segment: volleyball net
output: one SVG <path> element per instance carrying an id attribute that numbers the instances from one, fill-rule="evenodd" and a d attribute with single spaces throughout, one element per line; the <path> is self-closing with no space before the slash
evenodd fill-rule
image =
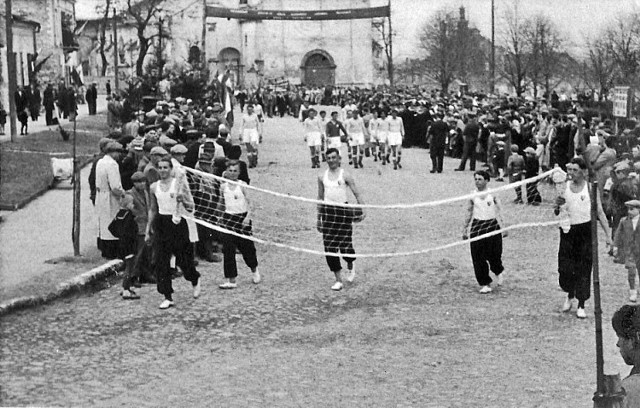
<path id="1" fill-rule="evenodd" d="M 458 246 L 493 235 L 509 232 L 510 239 L 535 239 L 537 230 L 553 228 L 566 221 L 563 214 L 556 216 L 553 210 L 556 196 L 564 190 L 564 183 L 553 177 L 555 169 L 531 178 L 489 189 L 483 192 L 426 202 L 385 205 L 328 204 L 315 199 L 294 196 L 253 186 L 244 186 L 243 189 L 251 205 L 247 218 L 225 214 L 226 207 L 222 198 L 225 182 L 235 190 L 235 182 L 201 171 L 185 168 L 195 204 L 194 221 L 213 230 L 245 238 L 261 244 L 317 255 L 326 255 L 334 252 L 325 249 L 325 244 L 340 246 L 345 238 L 351 234 L 357 257 L 388 257 L 424 254 Z M 463 228 L 473 199 L 477 204 L 498 202 L 501 218 L 498 226 L 487 223 L 475 223 L 474 235 Z M 487 200 L 487 192 L 496 200 Z"/>

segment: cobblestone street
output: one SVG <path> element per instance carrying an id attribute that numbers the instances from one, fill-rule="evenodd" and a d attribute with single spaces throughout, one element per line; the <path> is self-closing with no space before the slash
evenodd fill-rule
<path id="1" fill-rule="evenodd" d="M 176 308 L 158 310 L 161 297 L 152 284 L 143 286 L 139 301 L 122 301 L 119 295 L 120 279 L 95 292 L 63 299 L 48 305 L 14 313 L 0 319 L 0 402 L 3 406 L 268 407 L 332 406 L 429 407 L 547 407 L 590 406 L 595 387 L 595 356 L 593 302 L 589 300 L 587 321 L 558 312 L 564 295 L 558 290 L 556 268 L 557 230 L 551 228 L 522 233 L 505 242 L 506 285 L 488 296 L 478 295 L 467 245 L 419 256 L 359 260 L 356 280 L 339 293 L 328 290 L 333 280 L 323 258 L 263 245 L 257 245 L 263 282 L 255 286 L 245 265 L 239 269 L 238 290 L 221 291 L 216 286 L 223 281 L 222 264 L 199 263 L 204 291 L 199 299 L 192 299 L 190 284 L 181 278 L 174 280 Z M 312 198 L 316 196 L 316 170 L 307 169 L 308 152 L 299 133 L 300 125 L 290 118 L 267 120 L 259 167 L 251 172 L 252 185 Z M 355 176 L 369 203 L 418 200 L 410 194 L 420 185 L 428 186 L 432 197 L 449 197 L 469 192 L 472 184 L 471 173 L 453 174 L 457 160 L 446 160 L 444 178 L 429 178 L 427 150 L 407 149 L 405 169 L 380 175 L 370 161 Z M 626 274 L 601 252 L 605 373 L 629 373 L 615 347 L 615 336 L 610 324 L 611 314 L 626 300 Z M 406 236 L 391 245 L 401 247 Z"/>

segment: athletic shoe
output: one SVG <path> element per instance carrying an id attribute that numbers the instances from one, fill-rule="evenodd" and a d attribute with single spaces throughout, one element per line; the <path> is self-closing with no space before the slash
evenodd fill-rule
<path id="1" fill-rule="evenodd" d="M 633 289 L 631 290 L 629 290 L 629 301 L 632 302 L 636 302 L 637 300 L 637 290 Z"/>
<path id="2" fill-rule="evenodd" d="M 482 286 L 482 287 L 479 291 L 479 293 L 483 294 L 487 294 L 491 292 L 492 292 L 492 288 L 490 286 L 486 285 L 487 286 Z"/>
<path id="3" fill-rule="evenodd" d="M 343 284 L 340 282 L 335 282 L 333 286 L 332 284 L 331 290 L 338 291 L 342 290 L 343 288 Z"/>
<path id="4" fill-rule="evenodd" d="M 565 298 L 565 301 L 562 307 L 562 312 L 567 312 L 571 310 L 572 306 L 572 299 L 568 298 Z"/>
<path id="5" fill-rule="evenodd" d="M 128 300 L 140 299 L 140 296 L 135 293 L 134 291 L 130 290 L 123 290 L 122 294 L 121 295 L 123 299 Z"/>
<path id="6" fill-rule="evenodd" d="M 256 284 L 260 283 L 261 281 L 261 276 L 259 271 L 257 269 L 253 274 L 253 283 Z"/>
<path id="7" fill-rule="evenodd" d="M 504 282 L 504 271 L 496 276 L 497 280 L 497 284 L 498 286 L 502 286 Z"/>
<path id="8" fill-rule="evenodd" d="M 193 297 L 197 299 L 200 296 L 201 292 L 201 282 L 202 278 L 200 277 L 196 285 L 193 285 Z"/>
<path id="9" fill-rule="evenodd" d="M 165 299 L 159 306 L 160 309 L 167 309 L 174 306 L 174 302 L 171 300 Z"/>
<path id="10" fill-rule="evenodd" d="M 579 318 L 583 319 L 587 317 L 586 313 L 584 309 L 579 307 L 577 310 L 576 315 Z"/>
<path id="11" fill-rule="evenodd" d="M 356 274 L 355 265 L 352 264 L 351 269 L 348 269 L 348 273 L 346 278 L 348 282 L 353 282 Z"/>
<path id="12" fill-rule="evenodd" d="M 226 282 L 224 283 L 219 285 L 219 288 L 222 289 L 234 289 L 238 286 L 236 285 L 238 284 L 230 282 Z"/>

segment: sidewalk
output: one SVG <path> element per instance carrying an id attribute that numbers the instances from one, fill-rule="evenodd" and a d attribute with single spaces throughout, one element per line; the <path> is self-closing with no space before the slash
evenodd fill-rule
<path id="1" fill-rule="evenodd" d="M 34 122 L 29 119 L 28 128 L 29 133 L 35 133 L 41 131 L 52 129 L 57 129 L 57 126 L 47 126 L 44 114 L 44 112 L 39 116 L 38 121 Z M 104 95 L 99 95 L 97 102 L 97 113 L 106 112 L 107 105 L 106 96 Z M 82 121 L 83 118 L 88 117 L 88 104 L 78 105 L 78 120 Z M 0 135 L 0 142 L 6 142 L 11 140 L 10 131 L 10 125 L 7 117 L 7 123 L 5 126 L 5 135 Z M 65 129 L 72 128 L 72 124 L 66 119 L 60 118 L 60 122 Z M 20 122 L 16 120 L 17 132 L 17 138 L 21 137 L 19 133 L 20 127 Z"/>
<path id="2" fill-rule="evenodd" d="M 69 182 L 63 182 L 19 210 L 12 212 L 5 211 L 1 212 L 0 233 L 0 315 L 4 312 L 4 308 L 18 298 L 31 298 L 22 300 L 23 303 L 38 303 L 69 290 L 69 285 L 63 283 L 92 268 L 105 263 L 96 248 L 97 226 L 94 215 L 94 208 L 89 198 L 88 176 L 91 168 L 88 166 L 81 170 L 81 205 L 80 258 L 73 257 L 72 230 L 73 208 L 73 190 Z M 36 132 L 39 126 L 46 130 L 43 117 L 41 125 L 39 121 L 32 131 Z M 117 262 L 109 264 L 105 269 L 113 269 Z M 87 115 L 86 111 L 79 116 L 79 122 Z M 107 106 L 104 102 L 102 110 Z"/>

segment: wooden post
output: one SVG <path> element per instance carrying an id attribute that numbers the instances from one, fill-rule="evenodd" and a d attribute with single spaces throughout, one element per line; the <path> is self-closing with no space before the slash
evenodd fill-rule
<path id="1" fill-rule="evenodd" d="M 602 395 L 596 394 L 593 399 L 594 401 L 594 408 L 622 408 L 622 402 L 625 396 L 625 391 L 622 389 L 620 375 L 617 374 L 613 375 L 604 375 L 604 392 Z"/>
<path id="2" fill-rule="evenodd" d="M 388 72 L 390 87 L 391 89 L 395 89 L 394 71 L 393 54 L 393 35 L 391 19 L 391 0 L 388 1 L 389 12 L 388 21 L 389 30 L 388 37 L 389 49 L 388 68 Z"/>
<path id="3" fill-rule="evenodd" d="M 72 238 L 74 252 L 74 256 L 80 256 L 80 203 L 81 191 L 80 170 L 77 158 L 77 134 L 76 129 L 77 117 L 74 117 L 73 126 L 73 201 L 73 215 Z"/>
<path id="4" fill-rule="evenodd" d="M 17 142 L 16 114 L 15 95 L 17 85 L 16 62 L 16 57 L 13 51 L 13 29 L 12 6 L 12 0 L 5 0 L 5 15 L 6 37 L 6 51 L 7 69 L 8 75 L 7 79 L 8 85 L 9 117 L 10 129 L 10 137 L 12 142 Z"/>
<path id="5" fill-rule="evenodd" d="M 491 23 L 492 21 L 491 30 L 491 48 L 490 77 L 491 75 L 490 82 L 490 93 L 495 93 L 495 7 L 494 0 L 491 0 Z"/>
<path id="6" fill-rule="evenodd" d="M 116 93 L 118 93 L 119 87 L 119 72 L 118 68 L 119 62 L 118 48 L 117 25 L 117 18 L 116 9 L 114 6 L 113 11 L 113 37 L 114 51 L 114 89 Z"/>

